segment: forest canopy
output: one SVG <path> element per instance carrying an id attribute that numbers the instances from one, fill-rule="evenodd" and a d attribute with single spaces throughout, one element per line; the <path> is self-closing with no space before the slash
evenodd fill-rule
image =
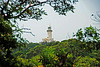
<path id="1" fill-rule="evenodd" d="M 20 29 L 18 23 L 17 24 L 16 20 L 19 19 L 24 21 L 30 19 L 34 19 L 38 20 L 42 19 L 42 15 L 46 15 L 48 14 L 44 11 L 46 10 L 41 7 L 44 6 L 46 4 L 50 5 L 58 14 L 63 15 L 67 15 L 65 14 L 69 11 L 72 11 L 72 13 L 74 8 L 73 4 L 78 0 L 72 0 L 74 1 L 70 0 L 46 0 L 42 2 L 38 0 L 0 0 L 0 67 L 6 67 L 6 64 L 9 67 L 16 67 L 20 66 L 20 67 L 24 65 L 21 61 L 20 63 L 20 60 L 25 60 L 23 59 L 18 58 L 20 59 L 18 59 L 15 55 L 15 58 L 12 54 L 13 50 L 15 50 L 17 48 L 21 49 L 26 46 L 26 44 L 29 42 L 23 38 L 22 38 L 21 34 L 23 33 L 22 29 Z M 31 65 L 27 65 L 25 66 L 29 66 Z"/>
<path id="2" fill-rule="evenodd" d="M 64 40 L 60 42 L 56 41 L 58 42 L 54 42 L 43 44 L 42 43 L 40 44 L 35 45 L 35 46 L 31 44 L 30 44 L 32 48 L 28 47 L 26 47 L 30 49 L 24 49 L 24 51 L 18 51 L 14 53 L 14 56 L 18 56 L 18 57 L 26 59 L 30 59 L 31 61 L 29 62 L 33 63 L 33 66 L 35 67 L 41 65 L 43 65 L 45 67 L 74 67 L 72 66 L 81 67 L 85 67 L 85 66 L 89 67 L 93 66 L 93 67 L 97 66 L 96 67 L 100 66 L 100 34 L 97 32 L 100 30 L 91 26 L 90 27 L 86 27 L 84 30 L 80 29 L 75 33 L 77 34 L 74 34 L 74 38 L 66 40 Z M 35 47 L 32 47 L 33 46 Z"/>
<path id="3" fill-rule="evenodd" d="M 75 38 L 61 41 L 62 42 L 53 42 L 46 44 L 34 43 L 30 43 L 21 36 L 22 32 L 23 33 L 22 29 L 20 29 L 17 22 L 15 21 L 18 19 L 25 21 L 29 19 L 34 19 L 38 20 L 42 19 L 42 15 L 47 15 L 46 11 L 41 7 L 44 6 L 46 4 L 50 5 L 59 15 L 66 15 L 68 11 L 72 11 L 74 14 L 74 10 L 75 8 L 73 5 L 79 0 L 47 0 L 43 1 L 35 0 L 0 0 L 0 67 L 31 67 L 35 66 L 42 65 L 45 67 L 72 67 L 79 66 L 77 67 L 88 66 L 88 67 L 95 66 L 100 66 L 100 34 L 97 32 L 100 30 L 91 26 L 90 27 L 86 27 L 84 30 L 80 29 L 74 34 Z"/>

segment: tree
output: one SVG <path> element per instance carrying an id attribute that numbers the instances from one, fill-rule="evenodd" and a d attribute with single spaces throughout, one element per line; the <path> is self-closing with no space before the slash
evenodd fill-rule
<path id="1" fill-rule="evenodd" d="M 76 0 L 72 0 L 74 1 L 70 0 L 46 0 L 42 2 L 39 0 L 15 0 L 17 1 L 11 0 L 1 0 L 0 3 L 0 12 L 1 18 L 2 16 L 4 20 L 13 19 L 15 22 L 15 19 L 25 20 L 30 19 L 35 19 L 40 20 L 42 15 L 44 14 L 45 16 L 46 14 L 45 10 L 42 10 L 44 9 L 39 7 L 46 5 L 44 4 L 49 4 L 50 6 L 54 8 L 55 11 L 62 15 L 67 15 L 65 14 L 69 11 L 72 11 L 73 13 L 74 6 L 71 4 L 75 4 L 74 3 L 78 1 Z"/>
<path id="2" fill-rule="evenodd" d="M 79 31 L 73 36 L 76 36 L 77 39 L 82 41 L 86 44 L 84 44 L 84 48 L 88 49 L 90 51 L 96 49 L 94 50 L 99 50 L 100 46 L 99 43 L 100 45 L 99 39 L 100 41 L 100 38 L 99 29 L 95 28 L 91 26 L 90 27 L 86 27 L 83 32 L 83 30 L 82 29 L 77 30 Z"/>
<path id="3" fill-rule="evenodd" d="M 14 67 L 15 65 L 14 59 L 15 59 L 12 54 L 12 50 L 18 47 L 24 46 L 27 41 L 22 38 L 21 35 L 22 32 L 21 29 L 20 30 L 16 21 L 17 19 L 24 20 L 24 21 L 28 19 L 34 19 L 39 20 L 43 18 L 40 16 L 44 15 L 47 15 L 45 11 L 46 10 L 43 10 L 42 6 L 46 5 L 44 4 L 49 4 L 50 6 L 54 8 L 55 11 L 61 15 L 67 15 L 65 14 L 69 11 L 75 12 L 73 11 L 74 7 L 73 4 L 78 1 L 76 0 L 71 1 L 73 0 L 47 0 L 42 2 L 38 0 L 15 0 L 17 1 L 13 0 L 0 0 L 0 66 L 3 66 L 8 65 L 9 67 L 13 66 Z M 1 63 L 2 62 L 4 63 Z"/>
<path id="4" fill-rule="evenodd" d="M 83 55 L 86 56 L 88 56 L 88 60 L 87 57 L 82 57 L 84 58 L 83 61 L 79 60 L 78 62 L 75 62 L 81 65 L 77 65 L 79 66 L 83 65 L 84 66 L 88 65 L 92 66 L 100 66 L 100 62 L 97 61 L 100 61 L 100 56 L 99 58 L 100 50 L 100 36 L 99 32 L 100 30 L 91 26 L 90 27 L 86 27 L 83 32 L 83 30 L 82 29 L 77 30 L 79 31 L 73 36 L 76 36 L 77 39 L 82 41 L 84 43 L 81 45 L 82 47 L 85 51 L 83 52 L 87 52 Z M 87 60 L 86 62 L 86 58 L 88 61 L 89 59 L 91 60 L 94 62 L 87 61 L 90 62 L 86 64 Z M 90 57 L 91 58 L 89 58 L 89 57 Z M 80 59 L 81 59 L 81 58 L 80 57 Z M 85 61 L 85 62 L 84 63 L 84 61 Z M 82 63 L 80 63 L 80 62 L 81 62 Z M 89 63 L 90 63 L 90 64 L 89 65 Z M 92 64 L 93 64 L 94 65 L 92 65 Z"/>
<path id="5" fill-rule="evenodd" d="M 81 47 L 82 45 L 84 43 L 76 39 L 67 39 L 69 40 L 65 40 L 61 42 L 56 46 L 57 48 L 56 47 L 57 52 L 56 53 L 58 54 L 56 54 L 60 59 L 58 60 L 62 61 L 59 63 L 62 64 L 58 67 L 68 67 L 66 66 L 71 67 L 73 66 L 75 62 L 78 62 L 74 60 L 79 56 L 83 56 L 85 53 L 84 54 L 85 50 Z M 59 53 L 59 51 L 60 51 L 60 52 Z"/>
<path id="6" fill-rule="evenodd" d="M 15 36 L 13 33 L 13 29 L 11 27 L 14 25 L 10 25 L 9 22 L 10 21 L 4 21 L 1 17 L 0 19 L 0 67 L 6 67 L 6 65 L 10 67 L 11 67 L 15 66 L 16 62 L 16 58 L 14 58 L 14 56 L 12 54 L 13 49 L 18 48 L 16 47 L 24 46 L 26 42 L 24 39 L 19 36 L 20 34 L 19 30 Z M 15 29 L 18 27 L 14 27 Z"/>
<path id="7" fill-rule="evenodd" d="M 76 66 L 79 67 L 99 67 L 97 65 L 99 64 L 99 60 L 98 62 L 95 58 L 87 57 L 89 56 L 81 57 L 79 56 L 76 60 L 78 59 L 78 62 L 76 62 Z"/>
<path id="8" fill-rule="evenodd" d="M 40 57 L 40 61 L 41 61 L 44 67 L 53 67 L 57 66 L 57 64 L 58 60 L 56 59 L 58 59 L 56 55 L 54 53 L 54 48 L 48 47 L 46 48 L 44 48 L 42 52 Z"/>

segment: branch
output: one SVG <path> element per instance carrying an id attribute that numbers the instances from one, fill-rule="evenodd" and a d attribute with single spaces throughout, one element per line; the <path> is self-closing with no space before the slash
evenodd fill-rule
<path id="1" fill-rule="evenodd" d="M 29 5 L 29 6 L 18 15 L 14 17 L 11 18 L 17 18 L 22 15 L 25 11 L 31 7 L 36 6 L 40 4 L 46 3 L 48 1 L 43 1 L 45 2 L 41 2 L 37 4 L 31 5 L 32 1 Z"/>
<path id="2" fill-rule="evenodd" d="M 32 34 L 32 32 L 24 31 L 23 31 L 25 33 L 29 33 L 34 36 L 36 35 Z"/>
<path id="3" fill-rule="evenodd" d="M 9 2 L 9 0 L 8 0 L 6 4 L 5 5 L 6 8 Z"/>

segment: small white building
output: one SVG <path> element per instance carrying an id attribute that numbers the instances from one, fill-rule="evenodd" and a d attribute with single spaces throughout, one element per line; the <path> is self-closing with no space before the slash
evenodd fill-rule
<path id="1" fill-rule="evenodd" d="M 45 42 L 55 42 L 55 41 L 52 37 L 52 32 L 50 24 L 48 27 L 47 34 L 48 35 L 47 38 L 43 38 L 42 41 Z"/>

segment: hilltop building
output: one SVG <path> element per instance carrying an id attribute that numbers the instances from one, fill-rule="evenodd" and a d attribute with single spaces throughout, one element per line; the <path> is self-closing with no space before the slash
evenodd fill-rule
<path id="1" fill-rule="evenodd" d="M 55 41 L 52 37 L 52 32 L 50 24 L 48 27 L 47 34 L 47 38 L 43 38 L 42 41 L 45 42 L 55 42 Z"/>

